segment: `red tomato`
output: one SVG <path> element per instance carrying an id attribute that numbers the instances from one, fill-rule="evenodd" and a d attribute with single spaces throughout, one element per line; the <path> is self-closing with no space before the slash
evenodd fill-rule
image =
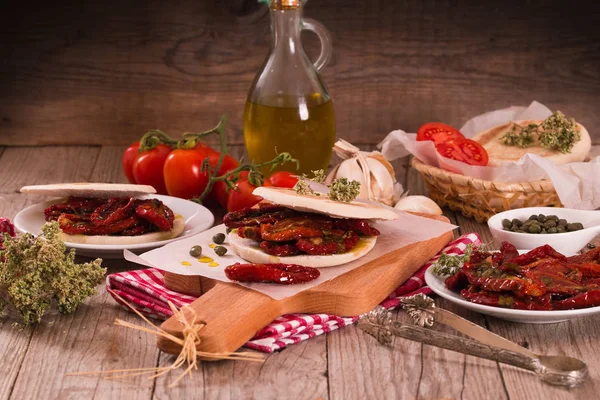
<path id="1" fill-rule="evenodd" d="M 263 197 L 256 196 L 252 194 L 253 190 L 257 187 L 248 182 L 247 177 L 247 172 L 246 173 L 244 178 L 240 177 L 240 178 L 236 183 L 236 187 L 234 190 L 230 190 L 227 205 L 227 212 L 236 211 L 247 207 L 251 207 L 261 201 Z M 240 175 L 242 176 L 243 172 Z"/>
<path id="2" fill-rule="evenodd" d="M 458 145 L 464 155 L 465 155 L 466 161 L 469 165 L 486 166 L 489 160 L 487 152 L 483 146 L 479 143 L 473 140 L 469 139 L 464 140 L 459 142 Z"/>
<path id="3" fill-rule="evenodd" d="M 485 166 L 488 162 L 488 155 L 485 149 L 477 142 L 470 139 L 463 139 L 461 140 L 452 140 L 436 145 L 436 149 L 440 155 L 444 156 L 444 157 L 464 162 L 470 165 Z"/>
<path id="4" fill-rule="evenodd" d="M 268 180 L 272 185 L 272 186 L 286 188 L 293 188 L 298 181 L 298 177 L 294 174 L 290 172 L 286 171 L 279 171 L 271 175 Z"/>
<path id="5" fill-rule="evenodd" d="M 137 184 L 149 185 L 155 188 L 158 194 L 167 194 L 167 191 L 163 177 L 163 167 L 167 158 L 172 150 L 168 145 L 160 144 L 152 149 L 139 153 L 133 162 L 132 169 L 133 175 Z"/>
<path id="6" fill-rule="evenodd" d="M 436 146 L 445 142 L 451 139 L 462 139 L 465 137 L 458 130 L 448 125 L 442 123 L 434 122 L 422 124 L 417 133 L 417 141 L 422 141 L 429 140 L 433 141 Z"/>
<path id="7" fill-rule="evenodd" d="M 208 183 L 208 174 L 201 171 L 203 161 L 216 151 L 204 145 L 202 145 L 194 149 L 176 149 L 169 154 L 165 161 L 163 169 L 165 185 L 168 195 L 188 199 L 194 198 L 200 196 L 205 189 Z"/>
<path id="8" fill-rule="evenodd" d="M 222 207 L 226 208 L 227 206 L 228 193 L 227 186 L 225 182 L 219 181 L 214 184 L 210 194 L 209 193 L 209 198 L 218 202 Z M 217 176 L 225 175 L 224 174 L 237 168 L 239 163 L 234 158 L 227 154 L 224 159 L 219 171 L 217 171 Z M 217 164 L 220 154 L 216 153 L 210 156 L 210 162 L 213 167 Z"/>
<path id="9" fill-rule="evenodd" d="M 122 165 L 123 171 L 129 183 L 135 184 L 136 182 L 135 178 L 133 174 L 133 163 L 138 154 L 139 146 L 139 142 L 135 142 L 128 147 L 125 151 L 122 158 Z"/>
<path id="10" fill-rule="evenodd" d="M 437 152 L 444 157 L 455 160 L 464 162 L 466 161 L 465 156 L 460 149 L 455 141 L 450 141 L 445 143 L 441 143 L 438 145 L 436 147 Z"/>

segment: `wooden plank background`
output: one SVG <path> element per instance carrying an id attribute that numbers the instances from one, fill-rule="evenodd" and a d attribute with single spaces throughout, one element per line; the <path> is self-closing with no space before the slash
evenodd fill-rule
<path id="1" fill-rule="evenodd" d="M 215 125 L 223 112 L 230 113 L 229 138 L 231 144 L 242 144 L 242 110 L 249 85 L 269 50 L 269 20 L 267 8 L 255 0 L 121 1 L 84 2 L 72 0 L 59 0 L 51 2 L 14 2 L 2 10 L 0 22 L 0 146 L 61 144 L 124 145 L 136 140 L 150 128 L 160 128 L 177 136 L 180 132 L 204 130 Z M 423 121 L 438 120 L 459 126 L 472 115 L 511 105 L 525 105 L 534 99 L 575 117 L 589 129 L 596 143 L 600 142 L 600 114 L 595 111 L 600 100 L 600 14 L 598 4 L 582 6 L 573 3 L 540 1 L 410 0 L 405 1 L 310 0 L 305 13 L 321 21 L 333 34 L 334 56 L 323 76 L 335 103 L 338 136 L 359 144 L 378 143 L 391 129 L 415 130 Z M 303 35 L 308 52 L 314 57 L 318 50 L 318 40 L 309 33 Z"/>

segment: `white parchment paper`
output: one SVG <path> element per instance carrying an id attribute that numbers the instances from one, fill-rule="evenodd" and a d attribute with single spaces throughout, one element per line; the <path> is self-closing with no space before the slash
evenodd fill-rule
<path id="1" fill-rule="evenodd" d="M 281 299 L 292 296 L 300 292 L 325 282 L 390 252 L 408 245 L 437 237 L 456 228 L 456 225 L 421 217 L 398 211 L 399 219 L 392 221 L 378 222 L 373 224 L 381 233 L 377 240 L 375 247 L 365 256 L 355 261 L 340 266 L 323 268 L 319 268 L 321 275 L 315 280 L 305 284 L 285 285 L 258 283 L 247 284 L 242 282 L 238 284 L 263 293 L 275 299 Z M 247 262 L 235 254 L 226 241 L 224 245 L 228 248 L 228 253 L 220 257 L 208 246 L 212 243 L 212 237 L 217 233 L 225 233 L 225 225 L 219 225 L 195 236 L 170 243 L 162 247 L 149 251 L 138 256 L 127 250 L 123 251 L 126 260 L 146 266 L 183 275 L 198 275 L 222 281 L 231 283 L 224 273 L 224 267 L 238 262 L 243 263 Z M 203 255 L 213 258 L 219 265 L 215 267 L 209 267 L 207 263 L 200 263 L 197 258 L 189 256 L 189 250 L 194 245 L 201 245 L 203 249 Z M 190 266 L 183 265 L 182 262 L 188 262 Z"/>
<path id="2" fill-rule="evenodd" d="M 493 167 L 472 166 L 440 156 L 431 141 L 416 141 L 416 134 L 396 130 L 389 133 L 379 146 L 383 155 L 390 160 L 412 154 L 427 164 L 465 175 L 482 179 L 509 183 L 547 179 L 551 180 L 561 201 L 566 208 L 587 209 L 595 209 L 600 207 L 600 156 L 596 157 L 589 162 L 581 162 L 558 165 L 535 154 L 527 154 L 515 162 L 507 162 L 501 166 Z M 471 137 L 480 132 L 501 124 L 519 120 L 538 119 L 545 119 L 552 114 L 551 110 L 534 100 L 528 107 L 521 107 L 515 106 L 482 114 L 473 118 L 465 123 L 459 130 L 467 137 Z"/>

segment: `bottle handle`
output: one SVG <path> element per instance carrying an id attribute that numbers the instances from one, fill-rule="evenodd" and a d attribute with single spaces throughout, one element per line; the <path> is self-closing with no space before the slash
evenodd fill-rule
<path id="1" fill-rule="evenodd" d="M 319 71 L 326 66 L 330 59 L 331 59 L 332 51 L 331 37 L 327 29 L 320 23 L 313 19 L 307 18 L 302 21 L 302 29 L 306 29 L 311 31 L 315 33 L 319 38 L 321 42 L 321 50 L 320 54 L 318 58 L 314 63 L 315 68 Z"/>

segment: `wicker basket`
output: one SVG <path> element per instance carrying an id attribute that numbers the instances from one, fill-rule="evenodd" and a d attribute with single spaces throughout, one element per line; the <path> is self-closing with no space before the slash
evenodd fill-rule
<path id="1" fill-rule="evenodd" d="M 482 223 L 495 214 L 506 210 L 524 207 L 543 206 L 563 207 L 551 181 L 543 180 L 529 182 L 507 183 L 488 181 L 450 172 L 425 164 L 418 159 L 413 157 L 411 164 L 422 176 L 429 190 L 429 196 L 441 206 L 448 206 L 451 210 L 459 211 L 465 216 L 475 218 L 477 222 Z"/>

